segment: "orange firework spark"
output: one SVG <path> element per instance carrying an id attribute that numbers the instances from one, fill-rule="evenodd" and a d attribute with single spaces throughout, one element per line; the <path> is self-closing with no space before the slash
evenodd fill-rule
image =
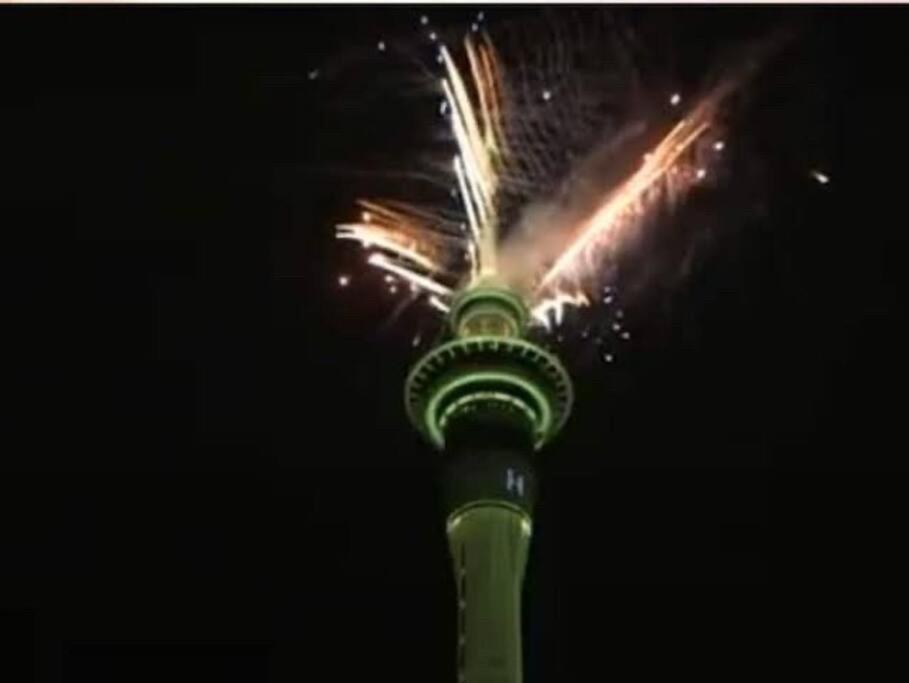
<path id="1" fill-rule="evenodd" d="M 581 277 L 581 258 L 586 251 L 597 245 L 604 248 L 618 239 L 617 232 L 628 228 L 648 212 L 650 208 L 662 199 L 660 195 L 670 190 L 675 194 L 682 192 L 703 176 L 703 169 L 694 170 L 687 165 L 678 168 L 680 160 L 704 134 L 710 128 L 716 108 L 715 97 L 706 97 L 687 117 L 681 121 L 645 156 L 641 167 L 604 198 L 591 215 L 572 231 L 575 236 L 540 280 L 538 289 L 543 291 L 553 288 L 561 279 Z"/>
<path id="2" fill-rule="evenodd" d="M 397 256 L 403 261 L 412 264 L 430 272 L 436 272 L 441 270 L 438 245 L 432 243 L 431 234 L 425 228 L 425 221 L 416 210 L 397 209 L 377 202 L 364 200 L 359 203 L 363 209 L 360 222 L 340 224 L 336 228 L 336 238 L 356 241 L 366 248 L 378 247 Z"/>

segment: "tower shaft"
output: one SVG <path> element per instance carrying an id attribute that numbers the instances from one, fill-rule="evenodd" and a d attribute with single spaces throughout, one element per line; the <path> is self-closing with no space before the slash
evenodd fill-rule
<path id="1" fill-rule="evenodd" d="M 535 494 L 534 470 L 530 458 L 532 447 L 524 432 L 501 415 L 481 413 L 463 417 L 450 427 L 447 450 L 450 460 L 444 476 L 449 508 L 447 532 L 458 596 L 458 683 L 522 683 L 521 616 L 522 588 L 532 529 L 532 510 Z"/>
<path id="2" fill-rule="evenodd" d="M 530 523 L 520 510 L 491 503 L 478 504 L 458 513 L 449 520 L 448 539 L 454 566 L 458 597 L 458 683 L 520 683 L 522 679 L 521 622 L 521 592 L 530 539 Z"/>

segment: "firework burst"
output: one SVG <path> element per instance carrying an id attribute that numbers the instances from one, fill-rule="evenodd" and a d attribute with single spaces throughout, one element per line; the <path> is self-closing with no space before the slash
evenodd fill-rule
<path id="1" fill-rule="evenodd" d="M 440 110 L 448 122 L 454 151 L 449 172 L 463 214 L 455 217 L 398 201 L 360 200 L 361 220 L 337 225 L 337 238 L 356 241 L 369 251 L 368 264 L 408 281 L 413 291 L 423 291 L 431 307 L 445 311 L 454 292 L 481 279 L 493 279 L 522 293 L 539 323 L 549 328 L 562 322 L 565 306 L 588 306 L 606 265 L 616 260 L 631 237 L 664 208 L 672 206 L 707 176 L 725 146 L 720 125 L 722 107 L 743 81 L 744 75 L 729 76 L 699 96 L 683 99 L 679 92 L 662 96 L 663 111 L 630 107 L 630 101 L 642 99 L 635 79 L 616 76 L 629 70 L 615 65 L 612 88 L 594 88 L 583 65 L 566 40 L 553 40 L 550 49 L 532 53 L 549 55 L 547 64 L 540 65 L 520 54 L 504 61 L 488 34 L 472 31 L 455 51 L 440 43 L 437 56 L 444 72 L 437 84 L 444 98 Z M 615 94 L 625 92 L 625 102 Z"/>

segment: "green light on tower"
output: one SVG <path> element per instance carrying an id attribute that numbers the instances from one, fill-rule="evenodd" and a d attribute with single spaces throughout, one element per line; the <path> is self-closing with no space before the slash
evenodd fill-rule
<path id="1" fill-rule="evenodd" d="M 458 683 L 519 683 L 522 679 L 521 624 L 521 592 L 532 527 L 532 514 L 536 488 L 532 456 L 555 436 L 569 415 L 573 397 L 570 378 L 557 358 L 525 338 L 529 314 L 520 296 L 490 280 L 462 291 L 449 311 L 449 338 L 423 356 L 412 368 L 405 385 L 405 403 L 410 420 L 446 457 L 447 531 L 458 591 Z"/>

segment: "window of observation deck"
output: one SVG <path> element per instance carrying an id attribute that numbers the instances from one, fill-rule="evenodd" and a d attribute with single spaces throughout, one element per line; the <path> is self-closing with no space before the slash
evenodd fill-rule
<path id="1" fill-rule="evenodd" d="M 460 336 L 464 337 L 483 336 L 516 337 L 518 333 L 516 324 L 510 317 L 498 311 L 478 311 L 464 317 L 459 328 Z"/>

